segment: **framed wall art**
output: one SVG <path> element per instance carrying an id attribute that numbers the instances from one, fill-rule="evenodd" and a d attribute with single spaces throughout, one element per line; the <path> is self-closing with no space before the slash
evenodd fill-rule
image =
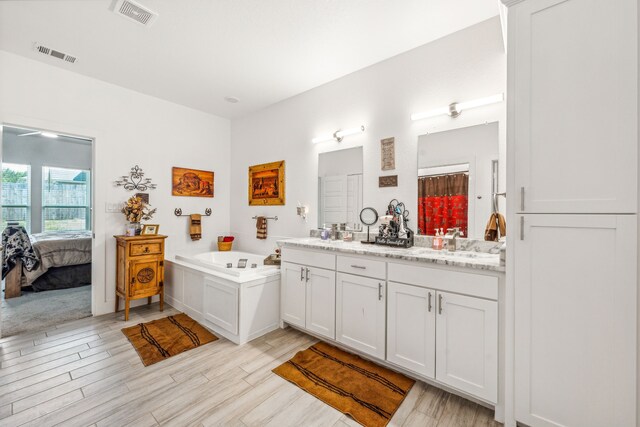
<path id="1" fill-rule="evenodd" d="M 395 169 L 395 138 L 391 137 L 392 138 L 381 139 L 381 168 L 383 171 Z"/>
<path id="2" fill-rule="evenodd" d="M 172 170 L 172 196 L 205 197 L 214 197 L 214 172 L 191 169 L 187 168 L 173 167 Z"/>
<path id="3" fill-rule="evenodd" d="M 281 161 L 257 165 L 249 167 L 248 192 L 249 206 L 260 205 L 285 205 L 285 160 Z"/>

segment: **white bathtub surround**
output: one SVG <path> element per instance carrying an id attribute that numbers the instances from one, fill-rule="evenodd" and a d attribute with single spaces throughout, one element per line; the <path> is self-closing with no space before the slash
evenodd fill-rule
<path id="1" fill-rule="evenodd" d="M 277 241 L 280 246 L 286 246 L 352 254 L 387 258 L 399 260 L 452 266 L 500 272 L 505 272 L 505 267 L 500 262 L 500 253 L 493 253 L 459 250 L 455 252 L 444 250 L 437 251 L 427 247 L 398 248 L 373 244 L 363 244 L 359 241 L 347 242 L 340 240 L 324 240 L 317 238 L 312 237 Z"/>
<path id="2" fill-rule="evenodd" d="M 278 328 L 279 319 L 280 272 L 278 267 L 262 265 L 265 256 L 240 252 L 208 252 L 191 255 L 180 255 L 167 259 L 165 266 L 165 298 L 168 304 L 184 312 L 217 334 L 226 338 L 237 344 L 243 344 Z M 238 259 L 248 259 L 246 269 L 237 269 Z M 226 262 L 232 263 L 234 267 L 227 269 Z M 251 268 L 252 263 L 256 263 L 259 267 Z"/>
<path id="3" fill-rule="evenodd" d="M 398 249 L 355 242 L 329 241 L 307 238 L 282 241 L 281 292 L 281 316 L 282 322 L 362 355 L 408 375 L 495 409 L 496 420 L 504 421 L 505 398 L 505 332 L 504 311 L 505 276 L 499 264 L 499 255 L 476 252 L 459 252 L 455 254 L 430 254 L 427 248 Z M 455 257 L 472 257 L 465 261 L 457 261 Z M 436 259 L 447 256 L 451 259 Z"/>

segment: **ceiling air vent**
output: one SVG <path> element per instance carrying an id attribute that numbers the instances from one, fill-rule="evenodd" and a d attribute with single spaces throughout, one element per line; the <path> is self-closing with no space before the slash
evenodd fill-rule
<path id="1" fill-rule="evenodd" d="M 151 26 L 157 17 L 159 15 L 146 7 L 132 0 L 117 0 L 114 6 L 114 12 L 123 17 L 146 26 Z"/>
<path id="2" fill-rule="evenodd" d="M 69 63 L 74 63 L 78 60 L 75 56 L 69 55 L 64 53 L 42 45 L 36 42 L 34 45 L 35 50 L 40 53 L 45 55 L 54 57 Z"/>

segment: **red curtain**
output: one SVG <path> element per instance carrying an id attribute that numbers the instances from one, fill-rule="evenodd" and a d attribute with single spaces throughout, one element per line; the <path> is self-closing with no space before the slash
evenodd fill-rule
<path id="1" fill-rule="evenodd" d="M 456 173 L 430 177 L 419 177 L 418 182 L 419 191 L 418 206 L 418 234 L 434 236 L 436 229 L 442 228 L 445 232 L 450 228 L 458 227 L 466 238 L 468 229 L 468 173 Z"/>

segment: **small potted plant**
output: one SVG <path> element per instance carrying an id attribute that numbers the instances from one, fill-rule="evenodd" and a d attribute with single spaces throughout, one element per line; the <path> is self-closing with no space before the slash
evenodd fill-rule
<path id="1" fill-rule="evenodd" d="M 135 235 L 140 235 L 141 229 L 140 221 L 145 220 L 151 220 L 157 209 L 150 209 L 149 205 L 141 198 L 137 196 L 131 196 L 124 204 L 121 210 L 130 224 L 127 228 L 127 235 Z M 131 234 L 131 230 L 135 230 L 132 234 Z"/>

